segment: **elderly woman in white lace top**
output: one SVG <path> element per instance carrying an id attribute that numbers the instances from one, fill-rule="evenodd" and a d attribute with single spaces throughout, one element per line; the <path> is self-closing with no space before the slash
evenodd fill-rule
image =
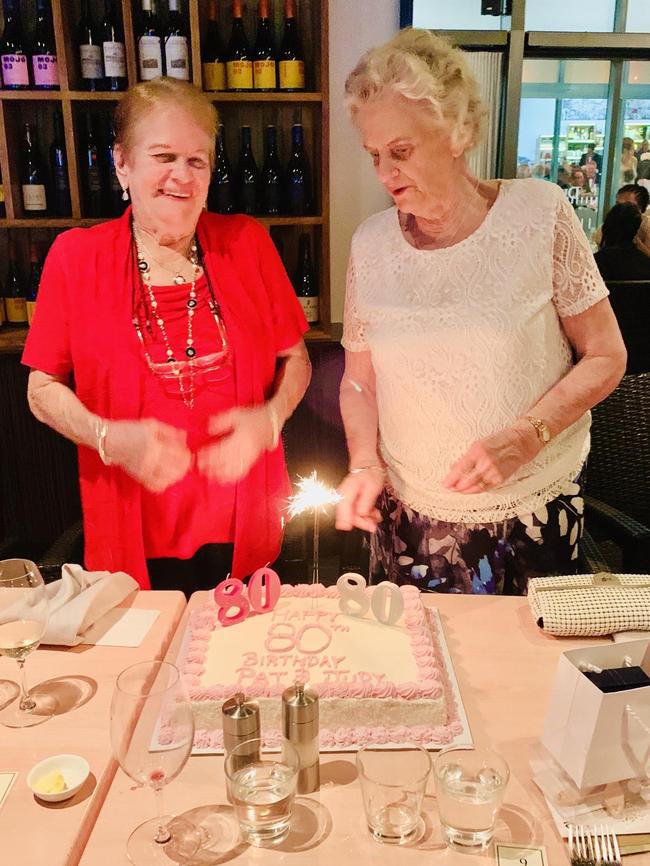
<path id="1" fill-rule="evenodd" d="M 624 372 L 626 352 L 603 284 L 581 226 L 558 185 L 539 180 L 479 181 L 468 169 L 465 154 L 477 141 L 484 112 L 477 85 L 462 53 L 427 31 L 407 30 L 363 57 L 346 81 L 347 100 L 364 147 L 395 206 L 366 219 L 353 236 L 349 268 L 343 341 L 347 357 L 340 398 L 350 457 L 350 469 L 341 486 L 336 526 L 344 530 L 356 527 L 372 532 L 371 563 L 372 576 L 443 592 L 524 594 L 529 577 L 575 570 L 582 525 L 581 473 L 589 450 L 590 408 L 613 390 Z"/>

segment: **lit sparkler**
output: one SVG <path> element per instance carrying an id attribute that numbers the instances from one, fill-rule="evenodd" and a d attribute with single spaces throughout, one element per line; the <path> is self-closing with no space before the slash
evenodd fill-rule
<path id="1" fill-rule="evenodd" d="M 312 583 L 316 585 L 319 581 L 319 519 L 321 513 L 326 513 L 326 508 L 339 502 L 342 498 L 334 489 L 329 487 L 318 479 L 315 469 L 308 478 L 300 477 L 297 486 L 297 491 L 289 500 L 288 512 L 290 520 L 305 511 L 312 510 L 314 519 L 313 540 L 313 560 Z"/>

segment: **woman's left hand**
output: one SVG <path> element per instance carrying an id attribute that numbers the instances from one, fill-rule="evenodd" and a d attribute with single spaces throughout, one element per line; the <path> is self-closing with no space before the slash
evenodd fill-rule
<path id="1" fill-rule="evenodd" d="M 245 476 L 264 451 L 270 449 L 273 443 L 273 428 L 269 412 L 266 405 L 254 407 L 233 409 L 212 417 L 208 426 L 208 431 L 211 436 L 218 437 L 218 441 L 206 445 L 198 451 L 197 464 L 200 471 L 208 477 L 223 483 L 233 483 Z"/>
<path id="2" fill-rule="evenodd" d="M 517 470 L 536 456 L 543 446 L 533 426 L 527 420 L 518 420 L 512 425 L 492 435 L 473 443 L 465 454 L 452 465 L 449 472 L 442 482 L 443 487 L 462 493 L 482 493 L 500 485 Z"/>

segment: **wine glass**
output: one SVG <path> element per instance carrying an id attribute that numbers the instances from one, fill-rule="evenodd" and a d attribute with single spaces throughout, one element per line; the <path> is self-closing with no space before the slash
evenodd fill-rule
<path id="1" fill-rule="evenodd" d="M 55 702 L 51 696 L 31 694 L 27 690 L 24 666 L 27 656 L 38 647 L 47 627 L 49 606 L 44 581 L 36 565 L 32 561 L 21 559 L 0 560 L 0 654 L 16 660 L 20 671 L 20 698 L 0 712 L 0 723 L 8 727 L 19 728 L 37 725 L 47 720 L 54 714 Z"/>
<path id="2" fill-rule="evenodd" d="M 138 784 L 150 786 L 156 794 L 157 817 L 141 824 L 131 834 L 127 843 L 128 858 L 135 864 L 177 864 L 191 857 L 203 841 L 200 833 L 189 821 L 164 815 L 162 796 L 163 788 L 179 774 L 190 756 L 194 734 L 194 720 L 192 710 L 180 672 L 174 665 L 163 661 L 146 661 L 127 668 L 118 675 L 111 703 L 110 731 L 114 754 L 124 772 Z"/>

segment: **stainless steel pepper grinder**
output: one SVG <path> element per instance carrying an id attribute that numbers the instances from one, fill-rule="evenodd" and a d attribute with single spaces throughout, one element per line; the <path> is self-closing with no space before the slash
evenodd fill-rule
<path id="1" fill-rule="evenodd" d="M 259 708 L 255 703 L 247 702 L 243 693 L 239 692 L 222 704 L 222 721 L 224 745 L 224 757 L 226 758 L 235 747 L 247 741 L 261 738 Z M 242 767 L 259 759 L 259 741 L 246 754 L 239 754 L 239 759 Z M 227 787 L 227 795 L 230 802 L 232 800 L 228 784 Z"/>
<path id="2" fill-rule="evenodd" d="M 282 694 L 282 715 L 284 736 L 295 748 L 301 761 L 296 790 L 301 794 L 311 793 L 319 789 L 320 781 L 319 748 L 319 701 L 317 693 L 300 682 L 296 682 L 294 686 L 287 688 Z"/>

